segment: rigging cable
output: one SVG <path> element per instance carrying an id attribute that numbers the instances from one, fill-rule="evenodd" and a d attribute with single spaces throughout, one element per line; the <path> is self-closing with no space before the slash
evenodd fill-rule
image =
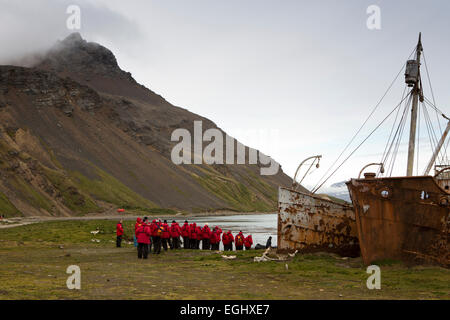
<path id="1" fill-rule="evenodd" d="M 336 164 L 345 152 L 353 142 L 354 140 L 361 131 L 368 121 L 372 116 L 378 108 L 381 103 L 390 90 L 401 73 L 405 68 L 405 64 L 403 62 L 402 67 L 393 80 L 381 98 L 375 106 L 367 118 L 362 125 L 357 131 L 350 141 L 346 146 L 344 149 L 333 163 L 319 180 L 313 189 L 312 193 L 314 193 L 321 187 L 317 188 L 319 184 L 326 176 Z M 413 50 L 409 56 L 408 56 L 407 60 L 409 60 L 412 55 L 416 52 L 417 47 L 415 46 Z M 320 186 L 324 185 L 322 183 Z"/>
<path id="2" fill-rule="evenodd" d="M 383 163 L 384 165 L 385 159 L 386 156 L 386 159 L 390 151 L 391 147 L 389 147 L 389 151 L 388 148 L 388 146 L 390 146 L 391 139 L 393 131 L 396 126 L 397 121 L 401 108 L 398 109 L 398 110 L 391 129 L 390 134 L 385 147 L 380 163 Z M 402 94 L 402 99 L 404 98 L 407 87 L 405 85 L 405 87 Z M 381 174 L 381 165 L 378 170 L 377 177 Z M 392 139 L 394 140 L 395 139 L 395 135 Z"/>
<path id="3" fill-rule="evenodd" d="M 373 129 L 370 133 L 344 160 L 320 185 L 316 189 L 311 192 L 314 193 L 322 187 L 340 168 L 361 146 L 365 143 L 380 126 L 392 115 L 396 109 L 400 107 L 403 102 L 404 99 L 403 99 L 377 126 Z M 406 96 L 409 96 L 409 92 L 408 95 Z"/>

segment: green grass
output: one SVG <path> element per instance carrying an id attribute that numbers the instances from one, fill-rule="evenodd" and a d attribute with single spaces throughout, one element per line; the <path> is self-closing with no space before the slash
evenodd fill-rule
<path id="1" fill-rule="evenodd" d="M 226 177 L 203 170 L 206 172 L 202 176 L 194 175 L 193 176 L 204 188 L 214 194 L 219 198 L 225 201 L 230 205 L 230 209 L 243 212 L 260 211 L 266 212 L 275 210 L 274 206 L 263 201 L 253 196 L 246 185 L 231 178 Z"/>
<path id="2" fill-rule="evenodd" d="M 346 259 L 334 255 L 322 254 L 297 255 L 291 262 L 253 262 L 253 257 L 262 255 L 262 251 L 250 251 L 225 253 L 238 256 L 235 260 L 226 260 L 212 251 L 181 250 L 164 252 L 160 256 L 151 255 L 148 260 L 137 260 L 135 248 L 126 242 L 119 249 L 114 247 L 116 221 L 100 220 L 76 220 L 41 223 L 1 230 L 0 235 L 0 254 L 2 258 L 0 266 L 0 299 L 228 299 L 382 299 L 450 299 L 450 270 L 432 266 L 418 266 L 409 268 L 397 262 L 381 266 L 381 290 L 370 290 L 365 286 L 368 275 L 360 258 Z M 66 285 L 66 268 L 73 263 L 81 267 L 81 290 L 67 290 Z M 124 221 L 126 239 L 133 234 L 134 221 Z M 89 233 L 97 229 L 101 231 L 96 235 Z M 94 238 L 101 242 L 91 242 Z"/>
<path id="3" fill-rule="evenodd" d="M 0 214 L 4 216 L 5 217 L 11 217 L 20 216 L 22 215 L 20 211 L 16 208 L 2 192 L 0 192 Z"/>
<path id="4" fill-rule="evenodd" d="M 62 201 L 65 206 L 74 212 L 80 214 L 84 214 L 92 212 L 99 212 L 103 210 L 89 197 L 79 192 L 74 183 L 69 178 L 59 171 L 53 170 L 48 168 L 44 168 L 44 173 L 47 178 L 60 193 L 63 200 Z"/>
<path id="5" fill-rule="evenodd" d="M 10 182 L 19 195 L 34 207 L 39 209 L 41 208 L 49 212 L 52 212 L 52 204 L 50 200 L 40 192 L 34 188 L 31 184 L 27 182 L 18 176 L 14 176 L 14 177 L 10 179 Z"/>
<path id="6" fill-rule="evenodd" d="M 97 179 L 90 179 L 78 172 L 71 172 L 71 178 L 79 189 L 97 199 L 112 203 L 122 207 L 127 206 L 132 207 L 149 208 L 156 208 L 157 206 L 149 200 L 141 196 L 129 188 L 111 175 L 96 167 L 96 173 L 99 178 Z"/>

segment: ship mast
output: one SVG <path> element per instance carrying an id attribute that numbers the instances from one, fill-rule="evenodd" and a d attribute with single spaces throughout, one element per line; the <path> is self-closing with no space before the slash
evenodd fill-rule
<path id="1" fill-rule="evenodd" d="M 418 111 L 418 104 L 419 96 L 421 101 L 423 101 L 423 95 L 421 86 L 420 73 L 420 59 L 422 50 L 421 37 L 421 33 L 419 33 L 419 38 L 418 43 L 416 49 L 416 59 L 407 62 L 407 69 L 405 74 L 407 77 L 409 67 L 409 71 L 414 78 L 413 82 L 406 82 L 413 86 L 412 93 L 413 96 L 412 103 L 411 117 L 410 134 L 408 151 L 407 176 L 412 176 L 413 174 L 416 138 L 416 131 Z"/>

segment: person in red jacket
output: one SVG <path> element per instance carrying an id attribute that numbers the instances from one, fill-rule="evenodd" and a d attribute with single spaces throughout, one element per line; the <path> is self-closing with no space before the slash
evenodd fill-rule
<path id="1" fill-rule="evenodd" d="M 166 219 L 164 221 L 161 226 L 162 230 L 161 237 L 162 246 L 165 251 L 169 250 L 168 249 L 168 245 L 170 240 L 170 233 L 169 226 Z"/>
<path id="2" fill-rule="evenodd" d="M 183 237 L 183 241 L 184 249 L 189 249 L 190 247 L 189 239 L 190 229 L 189 225 L 187 220 L 186 220 L 181 228 L 181 236 Z"/>
<path id="3" fill-rule="evenodd" d="M 202 228 L 199 227 L 201 226 L 196 226 L 196 232 L 197 236 L 196 243 L 196 249 L 200 249 L 200 242 L 202 239 Z"/>
<path id="4" fill-rule="evenodd" d="M 154 250 L 153 249 L 153 254 L 160 254 L 161 248 L 161 238 L 162 232 L 161 225 L 160 221 L 153 220 L 150 229 L 151 227 L 151 233 L 153 246 Z"/>
<path id="5" fill-rule="evenodd" d="M 235 244 L 236 250 L 243 250 L 244 242 L 245 237 L 244 236 L 241 230 L 236 236 L 235 239 Z"/>
<path id="6" fill-rule="evenodd" d="M 224 251 L 231 251 L 233 250 L 232 245 L 233 241 L 234 243 L 234 238 L 231 232 L 231 230 L 227 231 L 229 232 L 223 234 L 222 239 L 224 246 Z"/>
<path id="7" fill-rule="evenodd" d="M 121 247 L 122 235 L 123 237 L 124 231 L 122 223 L 122 219 L 121 219 L 116 226 L 116 247 Z"/>
<path id="8" fill-rule="evenodd" d="M 142 219 L 138 217 L 135 224 L 135 232 L 133 237 L 134 239 L 134 246 L 137 247 L 138 245 L 136 232 L 138 228 L 142 223 Z"/>
<path id="9" fill-rule="evenodd" d="M 245 250 L 250 250 L 253 243 L 252 236 L 253 235 L 248 235 L 244 240 L 244 244 Z"/>
<path id="10" fill-rule="evenodd" d="M 220 234 L 218 231 L 217 226 L 211 233 L 210 241 L 211 245 L 211 250 L 219 250 L 220 244 Z"/>
<path id="11" fill-rule="evenodd" d="M 235 240 L 233 235 L 232 234 L 231 230 L 229 230 L 227 234 L 228 234 L 229 242 L 230 242 L 229 245 L 229 251 L 233 251 L 233 246 L 234 240 Z"/>
<path id="12" fill-rule="evenodd" d="M 178 249 L 180 248 L 180 244 L 181 228 L 180 228 L 178 223 L 174 220 L 171 225 L 170 228 L 171 245 L 171 249 Z"/>
<path id="13" fill-rule="evenodd" d="M 192 249 L 196 249 L 197 237 L 197 230 L 196 223 L 192 223 L 190 226 L 189 240 L 190 244 L 190 248 Z"/>
<path id="14" fill-rule="evenodd" d="M 151 235 L 151 231 L 149 226 L 147 224 L 147 218 L 144 218 L 144 219 L 143 223 L 139 225 L 136 231 L 138 246 L 138 259 L 142 259 L 140 258 L 146 259 L 148 258 L 149 246 L 151 242 L 150 239 Z"/>
<path id="15" fill-rule="evenodd" d="M 210 245 L 211 231 L 207 223 L 206 223 L 202 229 L 201 233 L 202 235 L 202 249 L 205 250 L 210 250 Z"/>

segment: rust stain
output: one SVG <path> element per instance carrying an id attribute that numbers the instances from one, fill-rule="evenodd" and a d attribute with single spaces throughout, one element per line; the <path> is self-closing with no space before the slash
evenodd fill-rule
<path id="1" fill-rule="evenodd" d="M 279 188 L 278 219 L 278 251 L 282 252 L 298 250 L 301 252 L 325 251 L 337 253 L 346 256 L 358 256 L 360 253 L 354 213 L 352 206 L 343 204 L 330 200 L 324 199 L 318 196 L 300 192 L 285 188 Z"/>
<path id="2" fill-rule="evenodd" d="M 435 178 L 428 176 L 410 177 L 367 179 L 353 179 L 347 183 L 355 210 L 356 221 L 362 256 L 365 263 L 369 264 L 377 260 L 388 259 L 401 260 L 412 264 L 429 263 L 435 263 L 448 268 L 450 264 L 449 244 L 450 216 L 450 195 Z"/>

